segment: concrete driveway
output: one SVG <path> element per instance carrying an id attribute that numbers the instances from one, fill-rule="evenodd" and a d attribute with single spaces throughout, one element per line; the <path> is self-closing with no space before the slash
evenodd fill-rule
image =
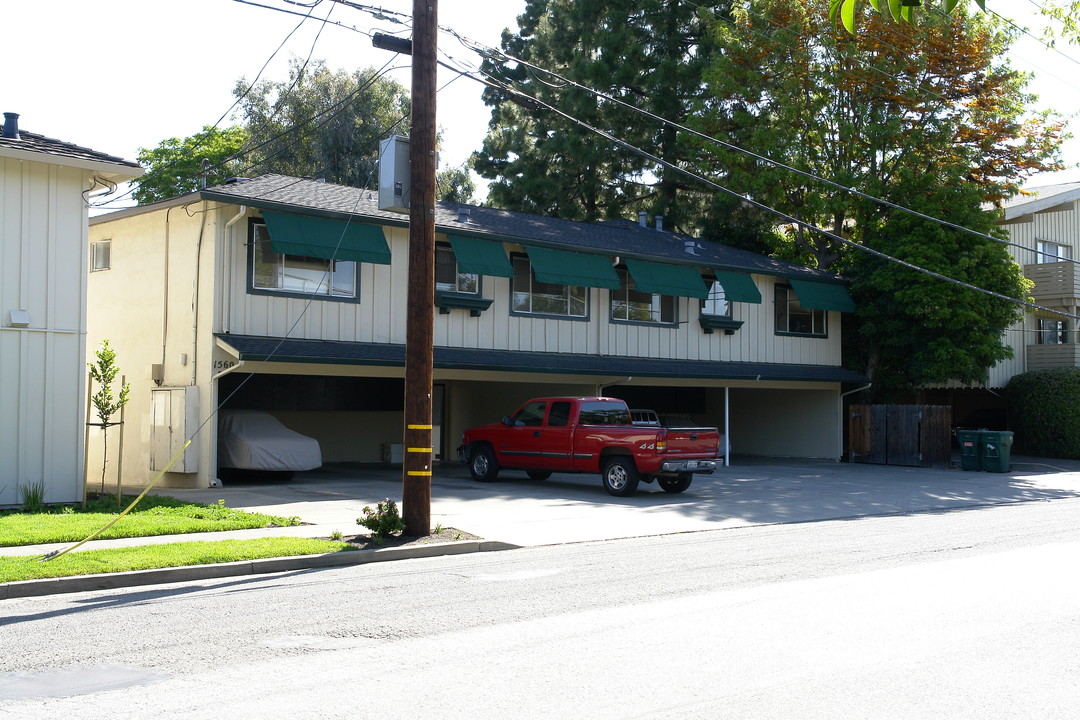
<path id="1" fill-rule="evenodd" d="M 437 466 L 432 481 L 432 523 L 463 530 L 488 539 L 523 546 L 587 541 L 726 528 L 985 506 L 1012 502 L 1045 501 L 1080 497 L 1080 462 L 1014 457 L 1010 473 L 912 468 L 817 461 L 735 458 L 732 465 L 711 476 L 699 474 L 685 494 L 666 494 L 654 484 L 642 484 L 634 497 L 611 497 L 603 489 L 598 475 L 557 474 L 544 481 L 529 480 L 523 472 L 503 471 L 496 483 L 473 482 L 465 467 L 456 463 Z M 231 482 L 224 487 L 199 490 L 163 489 L 159 492 L 184 499 L 211 502 L 223 499 L 233 507 L 301 518 L 316 526 L 290 531 L 300 534 L 354 533 L 363 507 L 388 497 L 401 504 L 401 468 L 364 465 L 331 465 L 317 471 L 301 473 L 289 482 Z"/>

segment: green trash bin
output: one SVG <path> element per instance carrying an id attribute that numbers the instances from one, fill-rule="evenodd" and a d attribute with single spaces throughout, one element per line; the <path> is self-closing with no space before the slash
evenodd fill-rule
<path id="1" fill-rule="evenodd" d="M 961 469 L 965 471 L 978 470 L 982 470 L 982 444 L 980 440 L 981 431 L 977 430 L 972 430 L 958 429 L 957 434 L 960 447 L 961 457 Z"/>
<path id="2" fill-rule="evenodd" d="M 982 469 L 989 472 L 1008 472 L 1010 468 L 1011 445 L 1013 444 L 1013 433 L 1009 431 L 984 431 L 980 432 L 979 442 L 982 459 L 981 458 Z"/>

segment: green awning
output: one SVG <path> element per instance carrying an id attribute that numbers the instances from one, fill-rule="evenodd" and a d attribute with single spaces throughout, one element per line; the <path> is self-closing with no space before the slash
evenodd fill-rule
<path id="1" fill-rule="evenodd" d="M 447 234 L 457 262 L 459 271 L 481 275 L 512 277 L 513 271 L 501 242 Z"/>
<path id="2" fill-rule="evenodd" d="M 791 284 L 798 298 L 800 304 L 803 308 L 845 312 L 851 313 L 855 311 L 855 304 L 851 298 L 846 286 L 842 285 L 802 280 L 790 279 Z"/>
<path id="3" fill-rule="evenodd" d="M 762 302 L 762 297 L 752 277 L 744 273 L 714 270 L 717 280 L 724 290 L 726 299 L 729 301 L 759 304 Z"/>
<path id="4" fill-rule="evenodd" d="M 313 216 L 263 211 L 263 217 L 270 235 L 272 249 L 276 252 L 293 255 L 390 265 L 391 254 L 381 226 L 366 224 L 355 221 L 349 222 Z"/>
<path id="5" fill-rule="evenodd" d="M 694 267 L 653 262 L 626 258 L 625 262 L 638 290 L 649 293 L 680 297 L 690 297 L 704 299 L 708 297 L 708 290 L 703 281 L 700 272 Z"/>
<path id="6" fill-rule="evenodd" d="M 527 246 L 526 250 L 536 277 L 540 282 L 562 285 L 606 288 L 616 290 L 620 288 L 620 281 L 609 257 L 536 247 Z"/>

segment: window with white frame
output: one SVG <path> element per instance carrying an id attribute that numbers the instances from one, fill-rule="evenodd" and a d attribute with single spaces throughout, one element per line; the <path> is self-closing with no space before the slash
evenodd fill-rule
<path id="1" fill-rule="evenodd" d="M 91 243 L 91 250 L 90 254 L 91 258 L 91 272 L 106 270 L 111 269 L 111 240 L 104 240 Z"/>
<path id="2" fill-rule="evenodd" d="M 1037 344 L 1063 344 L 1068 342 L 1067 327 L 1067 322 L 1063 319 L 1038 318 L 1038 323 Z"/>
<path id="3" fill-rule="evenodd" d="M 1067 245 L 1046 241 L 1038 240 L 1036 250 L 1036 263 L 1054 263 L 1071 259 L 1071 247 Z"/>
<path id="4" fill-rule="evenodd" d="M 467 273 L 459 271 L 455 254 L 450 245 L 440 244 L 436 246 L 435 267 L 435 280 L 436 290 L 468 294 L 479 294 L 479 276 L 474 273 Z"/>
<path id="5" fill-rule="evenodd" d="M 357 299 L 357 263 L 353 261 L 342 261 L 280 253 L 272 248 L 269 235 L 264 224 L 252 224 L 251 259 L 251 290 L 277 293 L 322 296 L 329 298 L 346 299 Z"/>
<path id="6" fill-rule="evenodd" d="M 826 314 L 824 310 L 804 308 L 799 301 L 797 296 L 790 286 L 782 285 L 776 285 L 774 290 L 775 320 L 775 333 L 780 334 L 788 334 L 821 337 L 827 337 Z"/>
<path id="7" fill-rule="evenodd" d="M 520 314 L 532 314 L 580 318 L 587 317 L 587 288 L 580 286 L 572 286 L 541 282 L 535 278 L 529 258 L 523 256 L 513 256 L 513 275 L 511 279 L 512 312 Z"/>
<path id="8" fill-rule="evenodd" d="M 613 321 L 622 322 L 633 322 L 655 324 L 675 324 L 677 320 L 676 315 L 676 297 L 656 294 L 637 290 L 636 283 L 625 268 L 620 267 L 616 269 L 620 282 L 620 289 L 611 291 L 611 316 Z"/>
<path id="9" fill-rule="evenodd" d="M 726 297 L 726 293 L 722 285 L 717 281 L 712 281 L 709 286 L 709 294 L 707 298 L 702 301 L 701 314 L 704 315 L 722 317 L 730 317 L 731 313 L 731 305 Z"/>

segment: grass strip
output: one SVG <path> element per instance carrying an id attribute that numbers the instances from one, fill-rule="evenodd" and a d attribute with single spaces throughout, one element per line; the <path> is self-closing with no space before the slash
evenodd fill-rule
<path id="1" fill-rule="evenodd" d="M 88 550 L 70 553 L 49 561 L 41 561 L 40 557 L 0 557 L 0 583 L 39 579 L 233 562 L 266 558 L 298 556 L 357 550 L 354 546 L 344 543 L 319 539 L 278 537 L 261 539 L 182 542 L 107 549 Z"/>
<path id="2" fill-rule="evenodd" d="M 167 496 L 147 495 L 132 512 L 95 539 L 109 539 L 288 526 L 301 524 L 299 518 L 257 514 L 226 507 L 223 501 L 210 505 L 180 501 Z M 17 511 L 0 512 L 0 547 L 53 543 L 78 542 L 110 522 L 134 498 L 127 498 L 121 507 L 116 506 L 114 497 L 108 496 L 90 503 L 87 507 L 65 506 L 32 513 Z"/>

